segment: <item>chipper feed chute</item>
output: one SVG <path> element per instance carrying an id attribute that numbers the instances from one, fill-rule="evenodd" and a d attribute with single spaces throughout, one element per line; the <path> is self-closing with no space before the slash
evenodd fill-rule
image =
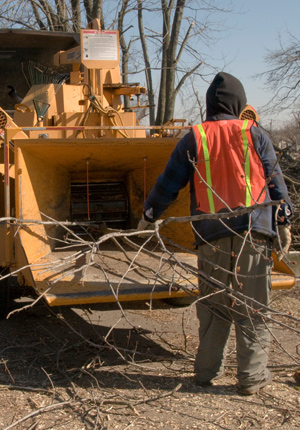
<path id="1" fill-rule="evenodd" d="M 176 143 L 173 138 L 157 139 L 150 138 L 122 139 L 50 139 L 19 139 L 15 142 L 17 179 L 16 184 L 17 204 L 16 208 L 19 218 L 36 221 L 19 230 L 20 243 L 31 269 L 27 273 L 27 282 L 31 283 L 39 294 L 43 294 L 50 305 L 102 302 L 120 300 L 130 300 L 169 297 L 171 293 L 176 296 L 182 296 L 184 292 L 176 292 L 184 281 L 190 289 L 197 288 L 195 273 L 184 269 L 178 262 L 196 266 L 196 256 L 177 251 L 174 257 L 160 251 L 157 242 L 151 242 L 143 249 L 142 245 L 145 240 L 132 231 L 136 226 L 141 214 L 144 191 L 145 165 L 147 170 L 146 176 L 150 187 L 162 169 Z M 186 238 L 185 228 L 179 228 L 176 234 L 184 242 Z M 185 191 L 179 199 L 176 212 L 186 195 Z M 115 230 L 121 232 L 113 238 Z"/>

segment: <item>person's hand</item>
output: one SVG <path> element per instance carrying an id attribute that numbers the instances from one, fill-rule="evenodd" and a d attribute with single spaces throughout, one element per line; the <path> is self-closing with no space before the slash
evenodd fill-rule
<path id="1" fill-rule="evenodd" d="M 139 222 L 137 227 L 137 231 L 154 230 L 155 226 L 155 224 L 154 226 L 155 221 L 153 218 L 153 209 L 151 206 L 147 211 L 143 212 L 142 218 Z M 143 234 L 141 234 L 140 237 L 143 237 Z"/>
<path id="2" fill-rule="evenodd" d="M 154 227 L 154 223 L 152 223 L 144 219 L 144 216 L 139 222 L 137 227 L 137 231 L 141 231 L 153 229 Z"/>
<path id="3" fill-rule="evenodd" d="M 280 261 L 288 251 L 290 247 L 292 241 L 291 232 L 291 226 L 290 224 L 286 224 L 284 225 L 278 225 L 278 233 L 279 237 L 275 242 L 277 250 L 277 255 L 278 261 Z"/>

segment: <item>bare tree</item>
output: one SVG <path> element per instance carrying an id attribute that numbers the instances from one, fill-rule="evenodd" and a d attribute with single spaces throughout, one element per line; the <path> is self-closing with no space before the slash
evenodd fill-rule
<path id="1" fill-rule="evenodd" d="M 86 18 L 87 22 L 91 21 L 91 20 L 96 18 L 100 20 L 101 28 L 104 29 L 105 28 L 103 10 L 103 0 L 84 0 L 84 5 L 86 12 Z M 80 3 L 80 0 L 72 0 L 79 3 Z"/>
<path id="2" fill-rule="evenodd" d="M 289 41 L 285 46 L 280 39 L 280 47 L 273 51 L 268 51 L 265 60 L 269 67 L 269 70 L 258 75 L 260 77 L 264 77 L 267 85 L 274 93 L 274 95 L 268 104 L 267 111 L 271 110 L 276 111 L 293 108 L 295 106 L 299 103 L 300 93 L 300 81 L 299 77 L 300 57 L 300 40 L 294 36 L 290 35 Z"/>
<path id="3" fill-rule="evenodd" d="M 156 124 L 160 124 L 162 120 L 164 123 L 172 118 L 175 106 L 175 100 L 178 92 L 187 78 L 189 76 L 201 66 L 203 62 L 201 60 L 191 69 L 184 74 L 176 86 L 175 85 L 175 71 L 189 37 L 194 24 L 195 23 L 191 22 L 178 49 L 179 38 L 184 9 L 186 1 L 184 0 L 178 0 L 176 6 L 173 22 L 171 24 L 170 13 L 171 13 L 170 6 L 163 0 L 162 3 L 162 9 L 163 15 L 167 18 L 165 22 L 164 31 L 171 35 L 163 39 L 166 44 L 163 50 L 163 62 L 166 67 L 163 68 L 163 72 L 166 78 L 161 80 L 161 83 L 165 81 L 165 85 L 161 85 L 160 90 L 160 101 L 163 97 L 166 103 L 161 103 L 164 107 L 164 109 L 160 109 L 157 114 Z"/>
<path id="4" fill-rule="evenodd" d="M 149 105 L 149 114 L 150 124 L 155 124 L 155 98 L 152 78 L 151 67 L 146 39 L 144 31 L 143 16 L 143 9 L 142 0 L 137 0 L 138 4 L 138 19 L 139 33 L 142 47 L 145 66 L 145 74 L 147 86 L 148 99 Z"/>
<path id="5" fill-rule="evenodd" d="M 204 54 L 206 44 L 211 40 L 214 26 L 218 20 L 214 14 L 218 13 L 231 12 L 231 10 L 222 8 L 212 1 L 192 0 L 162 0 L 153 2 L 138 1 L 139 25 L 139 34 L 142 45 L 146 77 L 147 87 L 151 96 L 150 105 L 154 99 L 152 95 L 152 75 L 158 70 L 160 74 L 158 96 L 157 100 L 156 113 L 154 113 L 154 107 L 150 106 L 150 124 L 161 125 L 171 120 L 174 116 L 176 98 L 186 83 L 189 77 L 195 74 L 201 79 L 209 66 Z M 143 24 L 144 12 L 148 14 L 148 22 L 154 22 L 150 29 Z M 149 52 L 153 52 L 152 56 L 150 68 Z M 198 48 L 203 45 L 203 52 Z M 211 21 L 213 16 L 216 21 Z M 219 25 L 218 30 L 222 30 Z"/>
<path id="6" fill-rule="evenodd" d="M 189 80 L 189 85 L 185 92 L 180 94 L 180 101 L 182 108 L 186 113 L 186 116 L 189 120 L 190 125 L 204 122 L 206 115 L 206 110 L 205 97 L 201 95 L 201 94 L 197 88 L 197 80 L 195 76 L 191 76 Z"/>
<path id="7" fill-rule="evenodd" d="M 281 160 L 281 164 L 294 206 L 294 216 L 292 220 L 292 224 L 293 246 L 295 250 L 299 250 L 300 242 L 299 219 L 300 204 L 299 197 L 300 184 L 299 179 L 299 159 L 300 137 L 300 115 L 299 110 L 300 88 L 299 70 L 300 62 L 300 40 L 289 33 L 289 41 L 285 46 L 280 39 L 280 47 L 273 51 L 269 51 L 265 58 L 266 62 L 270 67 L 268 71 L 257 76 L 261 77 L 265 77 L 267 86 L 275 93 L 273 97 L 265 108 L 265 112 L 277 112 L 288 108 L 291 112 L 291 120 L 279 128 L 272 130 L 272 123 L 270 126 L 270 133 L 276 149 Z"/>
<path id="8" fill-rule="evenodd" d="M 0 21 L 1 27 L 15 27 L 17 24 L 23 28 L 32 29 L 36 29 L 52 31 L 79 32 L 84 22 L 88 22 L 95 18 L 100 20 L 102 28 L 104 28 L 103 5 L 103 0 L 14 0 L 8 0 L 1 6 Z M 82 3 L 84 7 L 82 12 Z"/>
<path id="9" fill-rule="evenodd" d="M 187 83 L 189 77 L 193 75 L 200 79 L 208 74 L 211 60 L 207 61 L 204 52 L 215 31 L 220 38 L 221 25 L 218 24 L 219 20 L 218 14 L 232 11 L 229 7 L 221 7 L 221 5 L 230 5 L 230 0 L 217 1 L 213 0 L 128 0 L 116 1 L 94 0 L 6 0 L 0 12 L 0 26 L 5 27 L 12 27 L 18 25 L 24 28 L 54 31 L 77 32 L 94 18 L 100 19 L 101 29 L 105 29 L 104 16 L 104 10 L 107 28 L 118 28 L 120 33 L 120 42 L 122 53 L 122 71 L 123 83 L 128 83 L 130 75 L 138 76 L 138 80 L 144 79 L 146 83 L 148 99 L 148 111 L 150 125 L 160 125 L 170 121 L 174 117 L 175 105 L 177 97 Z M 130 108 L 128 98 L 125 98 L 125 108 Z"/>
<path id="10" fill-rule="evenodd" d="M 128 83 L 129 68 L 130 48 L 132 42 L 132 38 L 127 44 L 126 42 L 124 33 L 129 29 L 132 25 L 124 29 L 124 24 L 125 16 L 129 10 L 129 0 L 122 0 L 122 4 L 118 14 L 118 26 L 120 42 L 121 52 L 122 50 L 122 79 L 124 84 Z M 124 96 L 124 105 L 125 109 L 129 109 L 129 100 L 128 96 Z"/>

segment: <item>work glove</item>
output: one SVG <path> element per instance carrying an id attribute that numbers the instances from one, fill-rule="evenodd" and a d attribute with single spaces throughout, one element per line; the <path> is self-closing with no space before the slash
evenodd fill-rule
<path id="1" fill-rule="evenodd" d="M 292 241 L 291 232 L 291 226 L 292 225 L 288 224 L 287 224 L 278 225 L 278 232 L 279 238 L 275 239 L 275 245 L 277 256 L 278 261 L 280 261 L 288 251 Z"/>
<path id="2" fill-rule="evenodd" d="M 137 231 L 152 230 L 155 228 L 154 225 L 155 220 L 153 218 L 153 208 L 149 208 L 148 210 L 144 212 L 142 218 L 139 222 L 137 227 Z M 142 234 L 138 236 L 143 238 L 143 234 Z"/>
<path id="3" fill-rule="evenodd" d="M 277 221 L 278 225 L 283 225 L 290 224 L 290 218 L 292 214 L 292 213 L 288 204 L 286 203 L 281 203 L 276 212 L 277 214 Z"/>
<path id="4" fill-rule="evenodd" d="M 143 217 L 139 222 L 137 227 L 137 231 L 142 231 L 147 230 L 154 229 L 154 223 L 146 220 L 143 215 Z"/>
<path id="5" fill-rule="evenodd" d="M 278 261 L 282 260 L 282 259 L 288 251 L 292 241 L 291 232 L 291 225 L 290 218 L 292 214 L 290 207 L 286 202 L 282 202 L 276 211 L 277 234 L 277 238 L 275 239 L 274 246 Z"/>

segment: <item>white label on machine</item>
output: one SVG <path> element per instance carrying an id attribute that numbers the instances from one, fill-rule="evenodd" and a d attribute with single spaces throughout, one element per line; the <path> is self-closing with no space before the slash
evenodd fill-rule
<path id="1" fill-rule="evenodd" d="M 83 48 L 83 59 L 87 60 L 118 61 L 118 44 L 117 33 L 116 31 L 94 30 L 83 30 L 82 33 L 83 38 L 82 42 Z"/>

